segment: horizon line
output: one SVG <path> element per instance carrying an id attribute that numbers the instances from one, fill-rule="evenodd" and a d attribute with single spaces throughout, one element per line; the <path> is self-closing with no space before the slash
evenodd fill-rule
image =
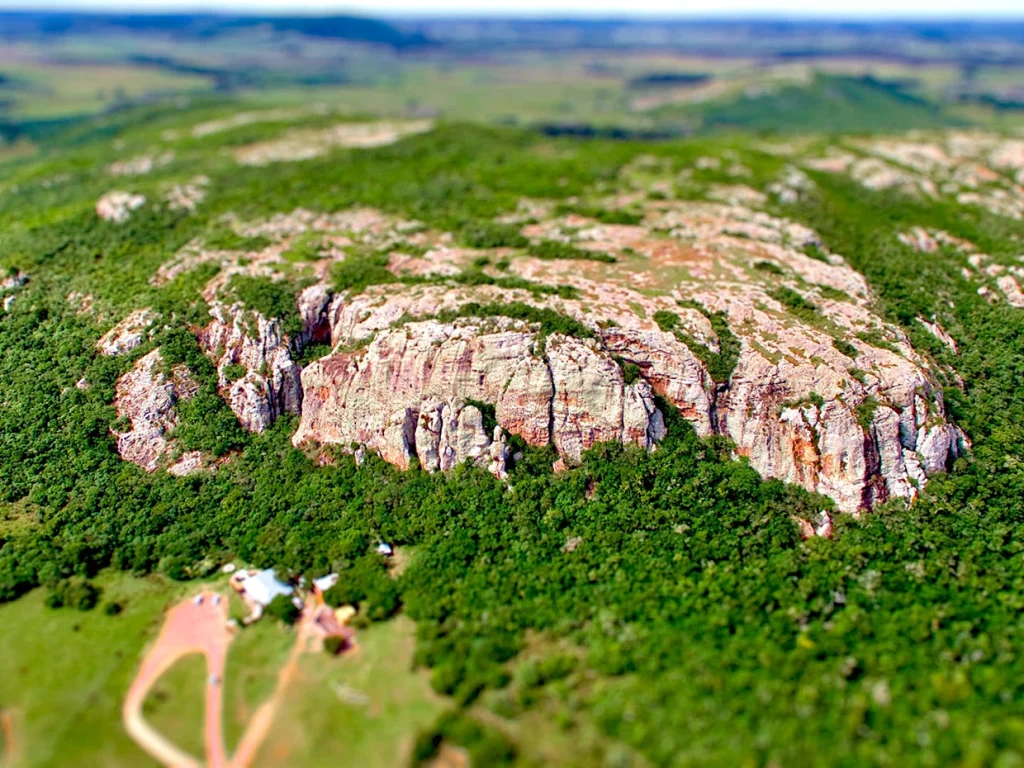
<path id="1" fill-rule="evenodd" d="M 8 2 L 0 0 L 0 11 L 31 14 L 71 14 L 160 16 L 172 14 L 177 15 L 245 17 L 320 18 L 349 16 L 383 20 L 426 20 L 585 22 L 706 22 L 781 21 L 875 23 L 916 21 L 921 23 L 934 22 L 1010 21 L 1024 23 L 1024 13 L 1016 14 L 1004 11 L 970 11 L 932 14 L 907 11 L 884 14 L 875 12 L 859 13 L 788 10 L 766 11 L 726 11 L 713 14 L 638 10 L 630 12 L 549 11 L 542 9 L 532 11 L 468 12 L 456 9 L 418 10 L 390 10 L 375 12 L 369 7 L 358 5 L 334 9 L 312 6 L 296 8 L 287 6 L 231 8 L 214 3 L 203 7 L 169 0 L 165 3 L 140 7 L 87 0 L 83 3 L 55 5 L 47 8 L 27 7 L 23 2 Z"/>

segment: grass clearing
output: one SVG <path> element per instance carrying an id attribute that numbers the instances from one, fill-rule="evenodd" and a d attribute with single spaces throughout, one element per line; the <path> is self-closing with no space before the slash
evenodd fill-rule
<path id="1" fill-rule="evenodd" d="M 413 622 L 403 615 L 357 632 L 357 649 L 336 659 L 323 654 L 302 657 L 299 675 L 288 690 L 282 707 L 255 762 L 256 766 L 300 765 L 305 766 L 353 765 L 363 768 L 389 768 L 408 764 L 411 746 L 417 732 L 433 723 L 447 703 L 430 689 L 428 671 L 411 668 L 416 634 Z"/>
<path id="2" fill-rule="evenodd" d="M 103 590 L 100 607 L 85 613 L 72 608 L 51 609 L 45 605 L 46 589 L 37 589 L 14 602 L 0 605 L 0 681 L 0 708 L 17 714 L 19 766 L 101 765 L 106 767 L 146 765 L 144 753 L 131 741 L 121 724 L 122 699 L 136 673 L 145 646 L 159 631 L 165 609 L 191 587 L 156 576 L 137 578 L 121 573 L 105 572 L 93 581 Z M 102 604 L 117 600 L 124 608 L 120 615 L 106 615 Z"/>
<path id="3" fill-rule="evenodd" d="M 194 653 L 183 657 L 164 673 L 150 690 L 143 704 L 143 716 L 151 726 L 184 751 L 196 757 L 202 757 L 205 753 L 203 725 L 204 721 L 203 697 L 207 674 L 206 659 L 202 654 Z"/>
<path id="4" fill-rule="evenodd" d="M 101 64 L 81 65 L 21 61 L 2 63 L 0 73 L 19 85 L 0 91 L 10 102 L 10 113 L 22 118 L 50 118 L 99 111 L 127 100 L 159 94 L 205 91 L 213 85 L 210 78 L 198 75 L 176 73 L 147 67 L 122 64 Z"/>

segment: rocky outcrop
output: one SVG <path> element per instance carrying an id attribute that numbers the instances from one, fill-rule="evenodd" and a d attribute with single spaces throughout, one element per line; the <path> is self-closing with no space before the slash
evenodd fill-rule
<path id="1" fill-rule="evenodd" d="M 250 432 L 263 432 L 282 413 L 299 413 L 302 396 L 299 368 L 292 359 L 287 339 L 282 332 L 279 320 L 269 320 L 258 313 L 245 310 L 239 305 L 228 306 L 215 301 L 209 310 L 213 320 L 198 333 L 200 344 L 217 367 L 219 388 L 243 427 Z"/>
<path id="2" fill-rule="evenodd" d="M 16 299 L 14 292 L 22 288 L 28 281 L 28 276 L 20 271 L 13 271 L 0 281 L 0 295 L 3 295 L 1 306 L 4 312 L 8 312 Z"/>
<path id="3" fill-rule="evenodd" d="M 514 247 L 483 250 L 450 247 L 451 237 L 368 209 L 320 213 L 299 209 L 256 224 L 233 224 L 240 234 L 267 236 L 273 243 L 255 254 L 187 249 L 157 275 L 159 285 L 196 262 L 215 260 L 223 267 L 204 289 L 214 320 L 197 334 L 217 366 L 221 391 L 246 429 L 260 432 L 284 412 L 301 413 L 294 444 L 335 444 L 362 456 L 370 450 L 403 469 L 416 461 L 428 471 L 443 471 L 468 461 L 504 476 L 512 435 L 533 446 L 553 445 L 559 455 L 558 467 L 572 466 L 596 442 L 619 442 L 653 449 L 666 433 L 656 398 L 664 398 L 703 436 L 724 435 L 762 476 L 781 479 L 830 496 L 843 511 L 858 512 L 890 498 L 913 499 L 930 475 L 945 470 L 967 446 L 966 438 L 948 421 L 933 363 L 915 352 L 904 332 L 874 314 L 868 282 L 805 226 L 742 205 L 763 200 L 733 187 L 727 204 L 649 199 L 627 191 L 605 198 L 605 206 L 642 209 L 637 224 L 607 224 L 536 200 L 503 218 L 532 242 L 557 241 L 572 245 L 573 259 L 535 258 Z M 234 273 L 274 280 L 287 278 L 277 265 L 294 237 L 317 236 L 322 257 L 301 269 L 313 284 L 299 292 L 296 310 L 303 329 L 287 339 L 276 321 L 222 302 L 223 288 Z M 354 245 L 384 254 L 397 282 L 333 295 L 327 286 L 329 263 L 348 258 Z M 945 233 L 914 229 L 904 239 L 910 247 L 971 249 Z M 312 343 L 329 344 L 333 351 L 300 372 L 289 351 Z M 514 317 L 556 318 L 547 327 L 503 316 L 502 305 L 515 304 Z M 808 188 L 810 181 L 793 169 L 785 189 Z M 967 258 L 985 281 L 1013 272 L 1007 268 L 990 274 Z M 550 328 L 585 329 L 574 336 Z M 934 321 L 920 320 L 934 333 L 941 330 Z M 453 280 L 471 268 L 473 280 Z M 424 279 L 398 282 L 398 273 Z"/>
<path id="4" fill-rule="evenodd" d="M 146 175 L 155 169 L 164 167 L 174 160 L 174 152 L 169 151 L 156 156 L 142 155 L 116 161 L 109 165 L 107 170 L 110 175 L 116 177 L 123 176 L 130 177 Z"/>
<path id="5" fill-rule="evenodd" d="M 195 211 L 197 207 L 206 197 L 206 189 L 210 182 L 209 178 L 204 175 L 193 177 L 189 182 L 174 185 L 170 188 L 165 196 L 165 201 L 169 209 L 173 211 L 185 211 L 190 213 Z"/>
<path id="6" fill-rule="evenodd" d="M 664 436 L 664 424 L 647 381 L 626 384 L 620 366 L 598 344 L 556 335 L 539 343 L 531 330 L 511 321 L 496 321 L 491 328 L 473 324 L 455 325 L 426 320 L 382 333 L 366 348 L 354 353 L 338 353 L 311 364 L 303 372 L 304 407 L 294 443 L 363 444 L 397 466 L 407 467 L 414 454 L 427 470 L 446 469 L 468 459 L 502 472 L 507 455 L 503 432 L 519 435 L 528 445 L 553 444 L 567 459 L 578 461 L 584 449 L 599 441 L 624 441 L 650 448 Z M 497 428 L 489 435 L 475 401 L 494 405 Z"/>
<path id="7" fill-rule="evenodd" d="M 1004 295 L 1007 301 L 1012 307 L 1019 308 L 1024 308 L 1024 295 L 1015 277 L 1011 275 L 1004 275 L 997 278 L 997 285 Z"/>
<path id="8" fill-rule="evenodd" d="M 407 467 L 414 456 L 427 471 L 444 470 L 468 459 L 482 465 L 492 462 L 491 448 L 507 431 L 533 446 L 551 443 L 568 463 L 578 462 L 584 450 L 599 442 L 624 442 L 652 448 L 665 436 L 664 418 L 654 403 L 654 394 L 667 398 L 701 435 L 723 434 L 758 471 L 831 496 L 842 510 L 857 511 L 890 498 L 913 498 L 930 474 L 944 470 L 965 446 L 962 434 L 943 419 L 941 392 L 924 370 L 889 350 L 865 350 L 860 364 L 868 365 L 873 354 L 885 358 L 872 368 L 881 374 L 859 381 L 844 368 L 849 362 L 829 344 L 814 351 L 823 358 L 814 364 L 791 360 L 772 361 L 747 341 L 729 382 L 715 383 L 703 362 L 673 334 L 654 330 L 606 329 L 597 340 L 582 341 L 555 334 L 540 343 L 529 329 L 505 319 L 490 324 L 418 322 L 380 332 L 364 350 L 331 355 L 306 367 L 302 375 L 304 398 L 301 423 L 293 441 L 365 446 L 396 466 Z M 493 438 L 484 426 L 477 402 L 493 404 L 498 430 Z M 617 358 L 639 367 L 639 379 L 627 385 Z"/>
<path id="9" fill-rule="evenodd" d="M 123 223 L 128 220 L 132 212 L 145 204 L 146 199 L 143 195 L 115 190 L 104 194 L 97 201 L 95 208 L 97 215 L 101 219 L 115 223 Z"/>
<path id="10" fill-rule="evenodd" d="M 117 452 L 125 460 L 136 464 L 148 472 L 155 471 L 171 450 L 172 444 L 170 435 L 179 420 L 174 406 L 178 401 L 192 398 L 199 388 L 184 366 L 175 366 L 168 376 L 163 370 L 163 359 L 158 348 L 138 360 L 132 370 L 120 377 L 115 386 L 114 406 L 120 419 L 127 428 L 111 429 L 117 440 Z"/>
<path id="11" fill-rule="evenodd" d="M 149 308 L 142 308 L 132 312 L 118 323 L 99 339 L 96 346 L 102 355 L 109 356 L 117 356 L 125 354 L 135 349 L 142 344 L 146 337 L 146 333 L 156 320 L 158 314 Z"/>
<path id="12" fill-rule="evenodd" d="M 955 354 L 960 354 L 956 340 L 936 321 L 930 321 L 920 316 L 916 318 L 921 325 L 932 335 L 940 341 Z"/>
<path id="13" fill-rule="evenodd" d="M 344 122 L 325 129 L 305 129 L 288 131 L 280 137 L 247 145 L 236 150 L 235 157 L 239 164 L 249 166 L 263 166 L 277 162 L 292 162 L 316 158 L 336 148 L 372 148 L 392 144 L 405 137 L 431 130 L 433 123 L 429 120 L 410 121 L 387 121 L 367 123 Z"/>
<path id="14" fill-rule="evenodd" d="M 903 333 L 871 313 L 868 284 L 837 255 L 822 252 L 815 232 L 766 214 L 711 204 L 658 203 L 643 226 L 604 225 L 578 217 L 528 223 L 522 231 L 530 237 L 555 239 L 572 235 L 581 247 L 648 261 L 643 271 L 559 261 L 519 260 L 509 270 L 527 280 L 576 287 L 580 298 L 561 298 L 488 286 L 379 286 L 355 296 L 332 296 L 314 285 L 299 300 L 307 333 L 327 337 L 340 351 L 310 365 L 302 374 L 304 405 L 295 441 L 366 446 L 397 466 L 407 467 L 414 456 L 430 471 L 469 459 L 481 465 L 494 438 L 476 420 L 477 402 L 494 406 L 498 427 L 532 445 L 553 445 L 568 466 L 594 443 L 612 441 L 652 447 L 664 436 L 664 419 L 653 398 L 663 396 L 700 435 L 725 435 L 763 476 L 778 478 L 830 496 L 841 510 L 856 512 L 890 498 L 913 499 L 930 474 L 945 470 L 967 445 L 964 436 L 946 421 L 941 389 L 926 360 L 917 355 Z M 555 311 L 589 327 L 590 339 L 537 335 L 537 327 L 496 316 L 443 323 L 429 318 L 467 305 L 511 301 Z M 650 277 L 673 272 L 685 275 L 666 297 Z M 709 364 L 727 353 L 732 367 L 726 372 Z M 663 327 L 651 319 L 668 315 L 678 326 Z M 636 366 L 627 385 L 623 366 Z M 814 258 L 796 248 L 819 248 Z M 651 238 L 652 227 L 669 237 Z"/>
<path id="15" fill-rule="evenodd" d="M 206 456 L 200 451 L 188 451 L 181 455 L 179 459 L 175 463 L 168 467 L 167 472 L 172 475 L 180 477 L 187 476 L 206 470 L 208 466 L 208 462 Z"/>
<path id="16" fill-rule="evenodd" d="M 797 526 L 802 541 L 817 537 L 822 538 L 832 538 L 834 530 L 832 516 L 826 511 L 822 511 L 814 522 L 794 515 L 792 519 Z"/>

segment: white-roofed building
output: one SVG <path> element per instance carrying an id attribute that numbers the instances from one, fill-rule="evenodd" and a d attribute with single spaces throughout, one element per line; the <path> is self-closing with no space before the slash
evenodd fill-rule
<path id="1" fill-rule="evenodd" d="M 277 595 L 291 596 L 294 591 L 293 587 L 277 579 L 273 569 L 268 568 L 254 573 L 249 573 L 239 581 L 239 585 L 249 599 L 254 603 L 265 608 Z"/>

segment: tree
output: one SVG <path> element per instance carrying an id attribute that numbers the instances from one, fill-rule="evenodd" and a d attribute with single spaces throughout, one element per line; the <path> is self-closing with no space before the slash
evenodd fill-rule
<path id="1" fill-rule="evenodd" d="M 264 613 L 269 616 L 277 619 L 288 625 L 293 625 L 298 619 L 301 612 L 292 602 L 290 597 L 278 594 L 265 608 Z"/>

